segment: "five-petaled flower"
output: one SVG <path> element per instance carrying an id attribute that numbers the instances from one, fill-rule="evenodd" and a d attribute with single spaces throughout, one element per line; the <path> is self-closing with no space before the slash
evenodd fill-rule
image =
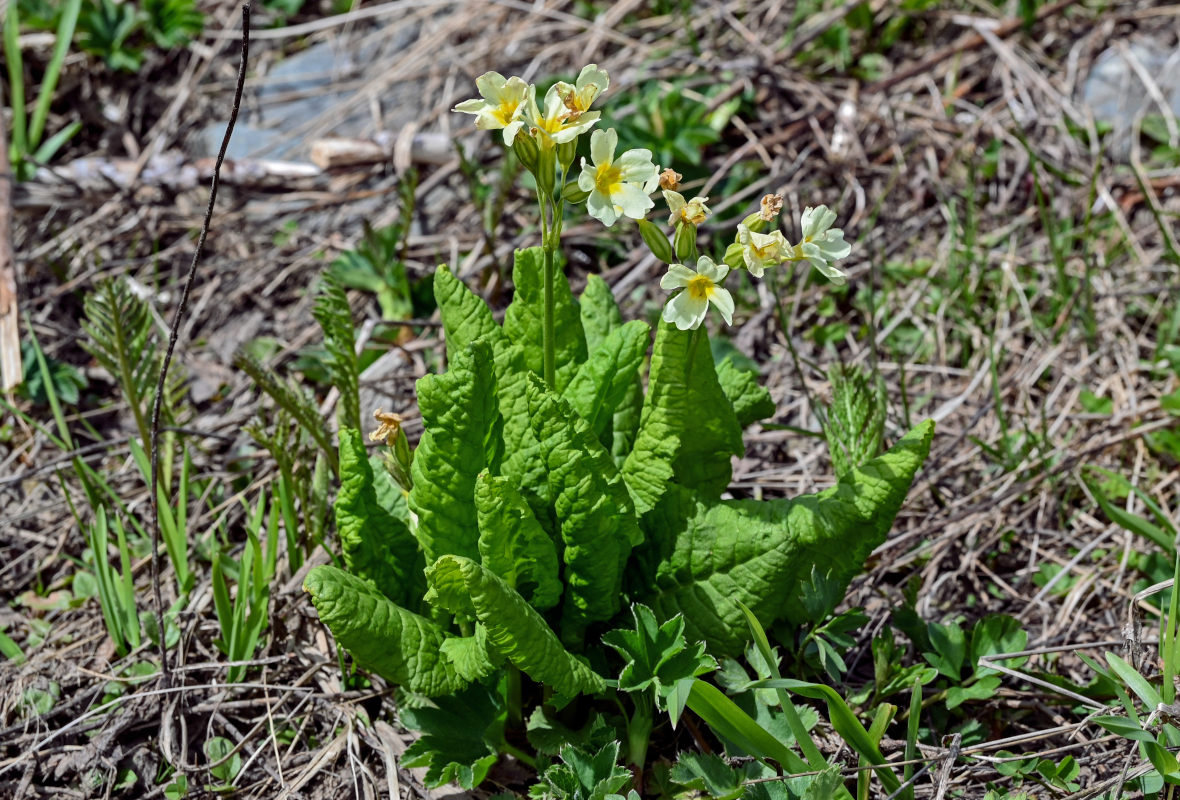
<path id="1" fill-rule="evenodd" d="M 491 71 L 476 78 L 476 85 L 482 99 L 478 98 L 465 101 L 455 106 L 452 111 L 476 115 L 476 128 L 484 130 L 503 129 L 504 144 L 511 146 L 516 135 L 525 124 L 523 114 L 534 97 L 534 88 L 518 77 L 506 78 L 497 72 Z"/>
<path id="2" fill-rule="evenodd" d="M 658 185 L 659 169 L 651 160 L 651 151 L 644 149 L 627 150 L 616 159 L 614 154 L 618 139 L 615 129 L 594 131 L 590 141 L 592 165 L 582 158 L 582 170 L 578 179 L 578 188 L 589 193 L 587 204 L 589 214 L 610 227 L 621 215 L 640 220 L 655 205 L 649 196 Z"/>
<path id="3" fill-rule="evenodd" d="M 562 96 L 562 84 L 556 84 L 548 90 L 540 107 L 536 101 L 535 92 L 531 92 L 526 113 L 528 121 L 536 135 L 539 145 L 543 148 L 550 148 L 558 144 L 571 141 L 588 131 L 600 117 L 600 112 L 594 111 L 580 112 L 575 115 L 567 106 Z"/>
<path id="4" fill-rule="evenodd" d="M 727 324 L 732 324 L 734 302 L 729 291 L 721 287 L 720 283 L 730 271 L 725 264 L 717 264 L 707 256 L 700 256 L 695 270 L 681 264 L 671 264 L 659 283 L 664 290 L 683 289 L 672 297 L 666 305 L 662 315 L 664 321 L 675 324 L 679 330 L 697 329 L 703 321 L 710 303 L 716 307 Z"/>
<path id="5" fill-rule="evenodd" d="M 776 266 L 790 256 L 791 249 L 781 231 L 776 230 L 768 234 L 755 232 L 743 224 L 739 224 L 737 235 L 738 243 L 741 247 L 743 260 L 750 273 L 756 277 L 762 277 L 765 268 Z"/>
<path id="6" fill-rule="evenodd" d="M 845 284 L 846 274 L 832 263 L 848 256 L 851 251 L 851 245 L 843 240 L 843 230 L 830 227 L 836 218 L 836 213 L 822 205 L 817 207 L 806 207 L 801 216 L 802 241 L 794 247 L 794 260 L 806 259 L 826 277 L 836 285 Z"/>
<path id="7" fill-rule="evenodd" d="M 708 197 L 695 197 L 687 202 L 683 196 L 676 191 L 666 190 L 662 193 L 671 213 L 667 224 L 675 226 L 679 221 L 696 227 L 705 221 L 710 211 L 706 204 Z"/>
<path id="8" fill-rule="evenodd" d="M 606 71 L 595 64 L 588 64 L 580 72 L 575 85 L 571 85 L 565 82 L 558 82 L 554 87 L 566 108 L 569 121 L 577 120 L 581 115 L 586 113 L 597 97 L 609 87 L 609 77 Z"/>

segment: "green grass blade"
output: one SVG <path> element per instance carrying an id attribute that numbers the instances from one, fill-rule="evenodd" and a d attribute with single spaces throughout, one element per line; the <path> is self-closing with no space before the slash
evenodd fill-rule
<path id="1" fill-rule="evenodd" d="M 19 45 L 19 14 L 17 2 L 8 2 L 3 35 L 5 58 L 8 66 L 9 92 L 13 116 L 11 151 L 16 157 L 15 169 L 28 154 L 27 124 L 23 72 L 23 62 Z M 2 156 L 8 158 L 9 153 Z"/>
<path id="2" fill-rule="evenodd" d="M 776 689 L 776 694 L 793 733 L 811 768 L 815 770 L 827 769 L 828 764 L 811 737 L 788 693 L 782 689 Z M 739 606 L 744 614 L 753 639 L 770 671 L 771 677 L 776 678 L 781 677 L 764 628 L 753 613 L 745 604 L 738 601 Z M 839 797 L 845 797 L 850 794 L 843 787 Z"/>
<path id="3" fill-rule="evenodd" d="M 716 687 L 697 678 L 693 685 L 686 705 L 718 734 L 728 739 L 751 755 L 762 760 L 772 759 L 778 762 L 783 768 L 795 773 L 810 771 L 807 763 L 767 731 Z"/>
<path id="4" fill-rule="evenodd" d="M 83 0 L 66 0 L 58 26 L 53 53 L 45 71 L 28 133 L 28 141 L 34 149 L 40 141 L 61 69 L 70 48 Z M 75 123 L 75 133 L 82 123 Z"/>

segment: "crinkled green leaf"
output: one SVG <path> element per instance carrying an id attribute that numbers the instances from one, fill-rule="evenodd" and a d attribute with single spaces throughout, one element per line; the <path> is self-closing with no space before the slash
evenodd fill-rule
<path id="1" fill-rule="evenodd" d="M 505 314 L 504 331 L 513 343 L 522 347 L 526 367 L 539 376 L 543 376 L 542 322 L 544 314 L 543 279 L 544 260 L 542 247 L 533 247 L 515 252 L 513 273 L 514 297 Z M 587 356 L 587 348 L 577 301 L 573 296 L 561 264 L 554 265 L 554 300 L 555 390 L 563 391 Z"/>
<path id="2" fill-rule="evenodd" d="M 536 681 L 549 685 L 559 695 L 569 698 L 581 693 L 593 694 L 605 690 L 606 682 L 582 661 L 567 652 L 540 614 L 500 578 L 474 561 L 454 555 L 446 555 L 427 568 L 427 578 L 430 588 L 427 599 L 457 614 L 471 615 L 486 627 L 488 644 Z"/>
<path id="3" fill-rule="evenodd" d="M 870 377 L 857 368 L 831 369 L 829 376 L 833 390 L 833 398 L 828 413 L 824 432 L 835 474 L 839 477 L 880 453 L 886 412 L 886 400 L 884 384 L 880 376 Z"/>
<path id="4" fill-rule="evenodd" d="M 644 400 L 642 373 L 642 366 L 633 379 L 618 406 L 612 420 L 612 433 L 611 452 L 612 458 L 621 471 L 626 459 L 634 448 L 640 424 Z"/>
<path id="5" fill-rule="evenodd" d="M 492 344 L 495 364 L 497 396 L 503 422 L 504 462 L 501 466 L 502 474 L 514 478 L 536 514 L 543 514 L 548 502 L 539 451 L 527 418 L 526 378 L 528 371 L 523 346 L 512 344 L 502 328 L 496 324 L 488 306 L 443 265 L 436 271 L 434 282 L 435 297 L 442 316 L 449 362 L 478 338 Z M 540 493 L 533 492 L 531 487 L 539 487 Z"/>
<path id="6" fill-rule="evenodd" d="M 740 426 L 744 428 L 756 422 L 773 416 L 776 408 L 768 390 L 758 384 L 758 376 L 755 372 L 741 368 L 735 365 L 732 357 L 726 357 L 716 367 L 718 380 L 724 393 L 731 403 Z"/>
<path id="7" fill-rule="evenodd" d="M 585 420 L 574 414 L 565 401 L 545 388 L 538 379 L 532 378 L 529 390 L 530 417 L 548 469 L 547 477 L 564 548 L 562 556 L 565 564 L 565 600 L 563 608 L 563 637 L 570 641 L 576 640 L 587 623 L 611 619 L 620 608 L 623 571 L 632 547 L 642 540 L 632 504 L 625 486 L 609 455 L 596 439 Z"/>
<path id="8" fill-rule="evenodd" d="M 586 286 L 580 298 L 580 311 L 589 353 L 593 354 L 601 342 L 614 330 L 623 325 L 622 316 L 610 288 L 602 278 L 593 274 L 588 276 Z M 643 367 L 642 362 L 629 383 L 620 401 L 616 403 L 613 416 L 609 425 L 610 437 L 608 442 L 600 433 L 599 437 L 610 450 L 616 466 L 620 467 L 633 448 L 638 430 L 644 400 L 642 379 Z"/>
<path id="9" fill-rule="evenodd" d="M 634 448 L 624 463 L 623 472 L 639 513 L 644 514 L 654 506 L 673 483 L 700 492 L 707 500 L 719 497 L 732 476 L 730 457 L 744 452 L 738 420 L 718 381 L 706 331 L 703 327 L 694 331 L 681 331 L 665 321 L 658 329 L 652 356 L 648 391 Z"/>
<path id="10" fill-rule="evenodd" d="M 647 350 L 649 329 L 645 323 L 635 320 L 615 329 L 605 336 L 578 370 L 562 395 L 572 408 L 589 424 L 595 435 L 604 446 L 608 446 L 613 416 L 627 393 L 636 383 Z"/>
<path id="11" fill-rule="evenodd" d="M 420 732 L 420 736 L 406 751 L 401 765 L 408 767 L 428 767 L 425 784 L 432 789 L 452 781 L 469 790 L 480 784 L 496 761 L 499 745 L 503 740 L 503 731 L 506 714 L 498 694 L 485 686 L 477 684 L 458 694 L 436 698 L 433 706 L 403 709 L 399 711 L 399 721 L 408 728 Z"/>
<path id="12" fill-rule="evenodd" d="M 555 606 L 560 599 L 562 588 L 557 549 L 553 540 L 537 521 L 526 501 L 507 478 L 490 476 L 486 471 L 478 476 L 475 488 L 475 499 L 479 530 L 478 548 L 483 566 L 497 575 L 528 600 L 532 607 L 543 610 Z"/>
<path id="13" fill-rule="evenodd" d="M 477 339 L 493 342 L 503 339 L 503 331 L 493 318 L 491 311 L 483 300 L 472 292 L 443 264 L 436 269 L 434 277 L 434 295 L 439 309 L 445 335 L 448 361 L 451 361 Z"/>
<path id="14" fill-rule="evenodd" d="M 657 561 L 653 588 L 646 601 L 664 618 L 683 612 L 688 640 L 704 639 L 713 655 L 737 655 L 747 639 L 744 615 L 737 601 L 745 603 L 765 627 L 780 618 L 801 619 L 805 616 L 797 594 L 801 582 L 815 567 L 846 584 L 863 566 L 864 558 L 884 540 L 916 473 L 928 453 L 934 425 L 929 421 L 920 424 L 885 454 L 852 471 L 835 486 L 821 493 L 789 500 L 704 502 L 682 488 L 672 489 L 648 519 Z"/>
<path id="15" fill-rule="evenodd" d="M 496 396 L 491 347 L 483 341 L 476 341 L 456 353 L 446 374 L 424 376 L 417 384 L 419 404 L 425 428 L 412 465 L 413 487 L 409 496 L 409 506 L 418 518 L 417 537 L 428 562 L 443 554 L 454 553 L 478 559 L 478 532 L 474 498 L 475 477 L 485 468 L 497 469 L 502 445 L 501 420 Z"/>
<path id="16" fill-rule="evenodd" d="M 387 598 L 402 606 L 415 607 L 425 590 L 423 571 L 425 565 L 417 543 L 405 522 L 392 514 L 379 500 L 377 490 L 378 477 L 374 473 L 359 431 L 343 428 L 339 433 L 340 476 L 341 484 L 335 505 L 336 523 L 342 546 L 345 563 L 352 574 L 372 581 Z"/>
<path id="17" fill-rule="evenodd" d="M 467 685 L 453 664 L 440 653 L 447 636 L 443 630 L 429 620 L 396 605 L 365 580 L 332 566 L 318 566 L 309 571 L 303 586 L 311 595 L 320 618 L 361 667 L 373 671 L 390 681 L 427 696 L 437 696 L 457 691 Z"/>
<path id="18" fill-rule="evenodd" d="M 622 314 L 607 283 L 599 275 L 591 274 L 587 278 L 587 282 L 579 301 L 579 310 L 588 350 L 592 353 L 611 331 L 623 325 Z"/>

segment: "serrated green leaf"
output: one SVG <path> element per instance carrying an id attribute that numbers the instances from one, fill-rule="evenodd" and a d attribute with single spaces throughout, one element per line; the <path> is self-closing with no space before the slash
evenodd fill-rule
<path id="1" fill-rule="evenodd" d="M 612 443 L 608 435 L 614 415 L 627 393 L 635 384 L 648 347 L 649 329 L 645 323 L 636 320 L 614 329 L 602 339 L 587 361 L 581 365 L 562 395 L 570 405 L 590 426 L 596 437 L 606 447 Z"/>
<path id="2" fill-rule="evenodd" d="M 604 800 L 609 795 L 617 791 L 631 779 L 630 771 L 618 764 L 619 752 L 618 742 L 610 742 L 592 755 L 572 745 L 567 745 L 561 748 L 559 755 L 563 763 L 551 766 L 540 777 L 547 786 L 543 796 L 566 800 Z"/>
<path id="3" fill-rule="evenodd" d="M 631 606 L 636 627 L 615 629 L 603 635 L 602 642 L 618 651 L 626 662 L 618 680 L 618 688 L 623 691 L 638 693 L 652 688 L 659 707 L 668 712 L 675 728 L 691 689 L 693 678 L 716 669 L 716 663 L 704 653 L 704 643 L 696 642 L 690 647 L 684 637 L 684 620 L 678 615 L 660 625 L 650 608 L 637 603 Z"/>
<path id="4" fill-rule="evenodd" d="M 824 429 L 835 474 L 841 477 L 857 466 L 878 455 L 880 451 L 885 419 L 886 401 L 884 383 L 879 376 L 870 377 L 857 368 L 839 368 L 828 372 L 834 394 Z"/>
<path id="5" fill-rule="evenodd" d="M 325 361 L 334 385 L 338 388 L 340 395 L 338 415 L 342 427 L 360 429 L 359 390 L 359 370 L 353 321 L 346 292 L 337 279 L 330 273 L 326 273 L 322 278 L 315 304 L 312 313 L 323 332 L 327 357 Z"/>
<path id="6" fill-rule="evenodd" d="M 515 252 L 513 273 L 514 297 L 505 314 L 504 331 L 510 341 L 522 348 L 526 367 L 539 376 L 543 376 L 542 321 L 544 314 L 543 279 L 544 259 L 542 247 L 533 247 Z M 563 391 L 587 356 L 587 349 L 577 301 L 573 296 L 561 265 L 554 266 L 554 297 L 555 391 Z"/>
<path id="7" fill-rule="evenodd" d="M 473 635 L 464 637 L 450 637 L 443 642 L 440 650 L 444 657 L 453 663 L 457 672 L 464 680 L 472 682 L 480 680 L 494 672 L 497 666 L 497 660 L 494 660 L 488 650 L 486 628 L 477 623 Z"/>
<path id="8" fill-rule="evenodd" d="M 605 690 L 606 682 L 583 662 L 566 651 L 540 614 L 500 578 L 474 561 L 452 554 L 441 558 L 426 570 L 430 589 L 427 599 L 455 613 L 472 615 L 486 627 L 488 644 L 536 681 L 547 684 L 560 695 L 569 698 L 581 693 L 593 694 Z"/>
<path id="9" fill-rule="evenodd" d="M 476 476 L 486 468 L 497 469 L 503 444 L 501 433 L 502 424 L 496 396 L 491 346 L 482 341 L 476 341 L 455 354 L 447 374 L 426 376 L 417 383 L 419 404 L 425 428 L 412 465 L 413 487 L 409 496 L 409 506 L 418 518 L 417 537 L 428 563 L 449 552 L 478 559 L 478 530 L 474 499 Z"/>
<path id="10" fill-rule="evenodd" d="M 768 390 L 758 384 L 758 377 L 756 373 L 736 366 L 732 357 L 726 357 L 716 367 L 718 380 L 725 395 L 733 406 L 739 425 L 744 428 L 758 421 L 772 417 L 775 413 L 776 408 Z"/>
<path id="11" fill-rule="evenodd" d="M 660 616 L 684 613 L 688 640 L 703 639 L 714 656 L 740 654 L 747 639 L 745 618 L 737 600 L 747 605 L 764 627 L 781 618 L 802 619 L 805 613 L 795 592 L 814 566 L 847 584 L 872 550 L 883 541 L 917 471 L 928 453 L 934 425 L 928 421 L 916 427 L 887 453 L 855 470 L 833 487 L 818 494 L 789 500 L 703 502 L 684 489 L 674 488 L 646 520 L 653 532 L 653 553 L 656 563 L 654 586 L 633 588 Z"/>
<path id="12" fill-rule="evenodd" d="M 611 426 L 612 431 L 611 452 L 612 458 L 617 466 L 621 470 L 627 458 L 634 449 L 641 420 L 644 401 L 642 365 L 640 370 L 634 377 L 631 384 L 626 391 L 613 416 Z"/>
<path id="13" fill-rule="evenodd" d="M 475 488 L 475 500 L 479 530 L 478 548 L 482 565 L 500 577 L 529 601 L 533 607 L 542 610 L 555 606 L 561 597 L 562 589 L 557 549 L 554 542 L 537 521 L 526 501 L 507 478 L 491 476 L 485 472 L 478 476 Z"/>
<path id="14" fill-rule="evenodd" d="M 304 582 L 321 619 L 342 646 L 351 653 L 359 665 L 413 691 L 432 697 L 456 692 L 466 685 L 453 664 L 440 654 L 447 636 L 435 623 L 396 605 L 368 582 L 332 566 L 317 566 L 309 572 Z"/>
<path id="15" fill-rule="evenodd" d="M 346 565 L 352 574 L 371 581 L 390 600 L 402 606 L 413 607 L 419 602 L 425 589 L 423 572 L 425 564 L 415 539 L 405 523 L 391 514 L 378 501 L 374 474 L 360 432 L 346 428 L 340 430 L 340 487 L 335 505 L 335 517 Z"/>
<path id="16" fill-rule="evenodd" d="M 587 623 L 611 619 L 620 608 L 623 571 L 632 547 L 640 542 L 642 537 L 627 490 L 609 455 L 596 439 L 585 421 L 573 413 L 568 404 L 533 377 L 529 389 L 529 411 L 535 435 L 541 447 L 564 549 L 562 554 L 565 565 L 565 602 L 563 608 L 563 638 L 575 642 Z"/>
<path id="17" fill-rule="evenodd" d="M 707 499 L 717 498 L 728 484 L 732 474 L 730 457 L 744 452 L 738 420 L 718 381 L 705 328 L 683 332 L 665 321 L 658 329 L 652 356 L 648 391 L 634 448 L 624 463 L 623 473 L 639 513 L 643 514 L 653 508 L 672 483 L 700 492 Z"/>
<path id="18" fill-rule="evenodd" d="M 427 767 L 426 786 L 434 788 L 453 781 L 468 790 L 480 785 L 497 759 L 498 745 L 502 741 L 505 716 L 503 705 L 498 695 L 485 686 L 477 684 L 453 696 L 435 698 L 433 706 L 401 709 L 398 720 L 408 728 L 420 732 L 421 736 L 406 750 L 402 764 L 406 767 Z"/>
<path id="19" fill-rule="evenodd" d="M 586 285 L 579 299 L 579 312 L 588 350 L 592 353 L 611 331 L 623 325 L 622 314 L 607 283 L 599 275 L 591 274 L 587 278 Z"/>

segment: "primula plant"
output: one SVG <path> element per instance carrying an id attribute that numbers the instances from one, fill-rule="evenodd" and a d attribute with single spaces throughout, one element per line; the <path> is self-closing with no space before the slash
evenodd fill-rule
<path id="1" fill-rule="evenodd" d="M 929 448 L 933 424 L 922 423 L 883 454 L 868 453 L 842 473 L 837 485 L 812 496 L 761 501 L 722 498 L 732 477 L 731 458 L 743 454 L 742 428 L 775 414 L 769 393 L 729 360 L 715 363 L 704 322 L 710 306 L 729 324 L 736 310 L 725 278 L 741 268 L 756 277 L 789 262 L 807 261 L 835 281 L 845 277 L 835 263 L 851 251 L 825 206 L 805 210 L 795 245 L 774 227 L 782 200 L 771 195 L 739 226 L 721 264 L 697 252 L 697 228 L 709 217 L 708 197 L 683 198 L 672 169 L 660 170 L 646 149 L 618 152 L 614 130 L 592 130 L 600 115 L 590 107 L 609 86 L 606 71 L 590 64 L 573 84 L 558 82 L 538 101 L 534 86 L 491 72 L 476 80 L 481 97 L 456 106 L 484 130 L 496 130 L 536 180 L 542 243 L 514 256 L 514 295 L 502 321 L 444 265 L 435 273 L 434 288 L 445 334 L 448 370 L 416 384 L 424 432 L 412 451 L 395 414 L 383 414 L 377 436 L 390 446 L 382 455 L 368 456 L 360 431 L 344 428 L 339 437 L 340 486 L 335 510 L 344 566 L 316 566 L 304 583 L 321 618 L 358 665 L 403 688 L 401 722 L 424 732 L 405 762 L 429 767 L 428 782 L 478 785 L 503 753 L 537 769 L 536 797 L 599 797 L 633 790 L 652 795 L 673 778 L 649 764 L 653 737 L 675 734 L 688 711 L 705 722 L 729 753 L 758 759 L 742 776 L 762 778 L 779 770 L 820 773 L 828 786 L 835 775 L 808 736 L 807 725 L 782 689 L 751 715 L 710 680 L 721 659 L 740 658 L 759 636 L 765 664 L 774 661 L 764 628 L 786 643 L 811 612 L 801 589 L 820 575 L 841 593 L 886 534 Z M 564 273 L 559 240 L 567 206 L 581 206 L 608 227 L 634 220 L 648 248 L 669 266 L 659 285 L 671 293 L 654 337 L 644 321 L 625 322 L 604 280 L 592 274 L 576 298 Z M 647 219 L 660 188 L 669 211 L 668 230 Z M 813 777 L 773 784 L 775 797 L 801 794 Z M 579 139 L 588 135 L 589 155 L 576 163 Z"/>

